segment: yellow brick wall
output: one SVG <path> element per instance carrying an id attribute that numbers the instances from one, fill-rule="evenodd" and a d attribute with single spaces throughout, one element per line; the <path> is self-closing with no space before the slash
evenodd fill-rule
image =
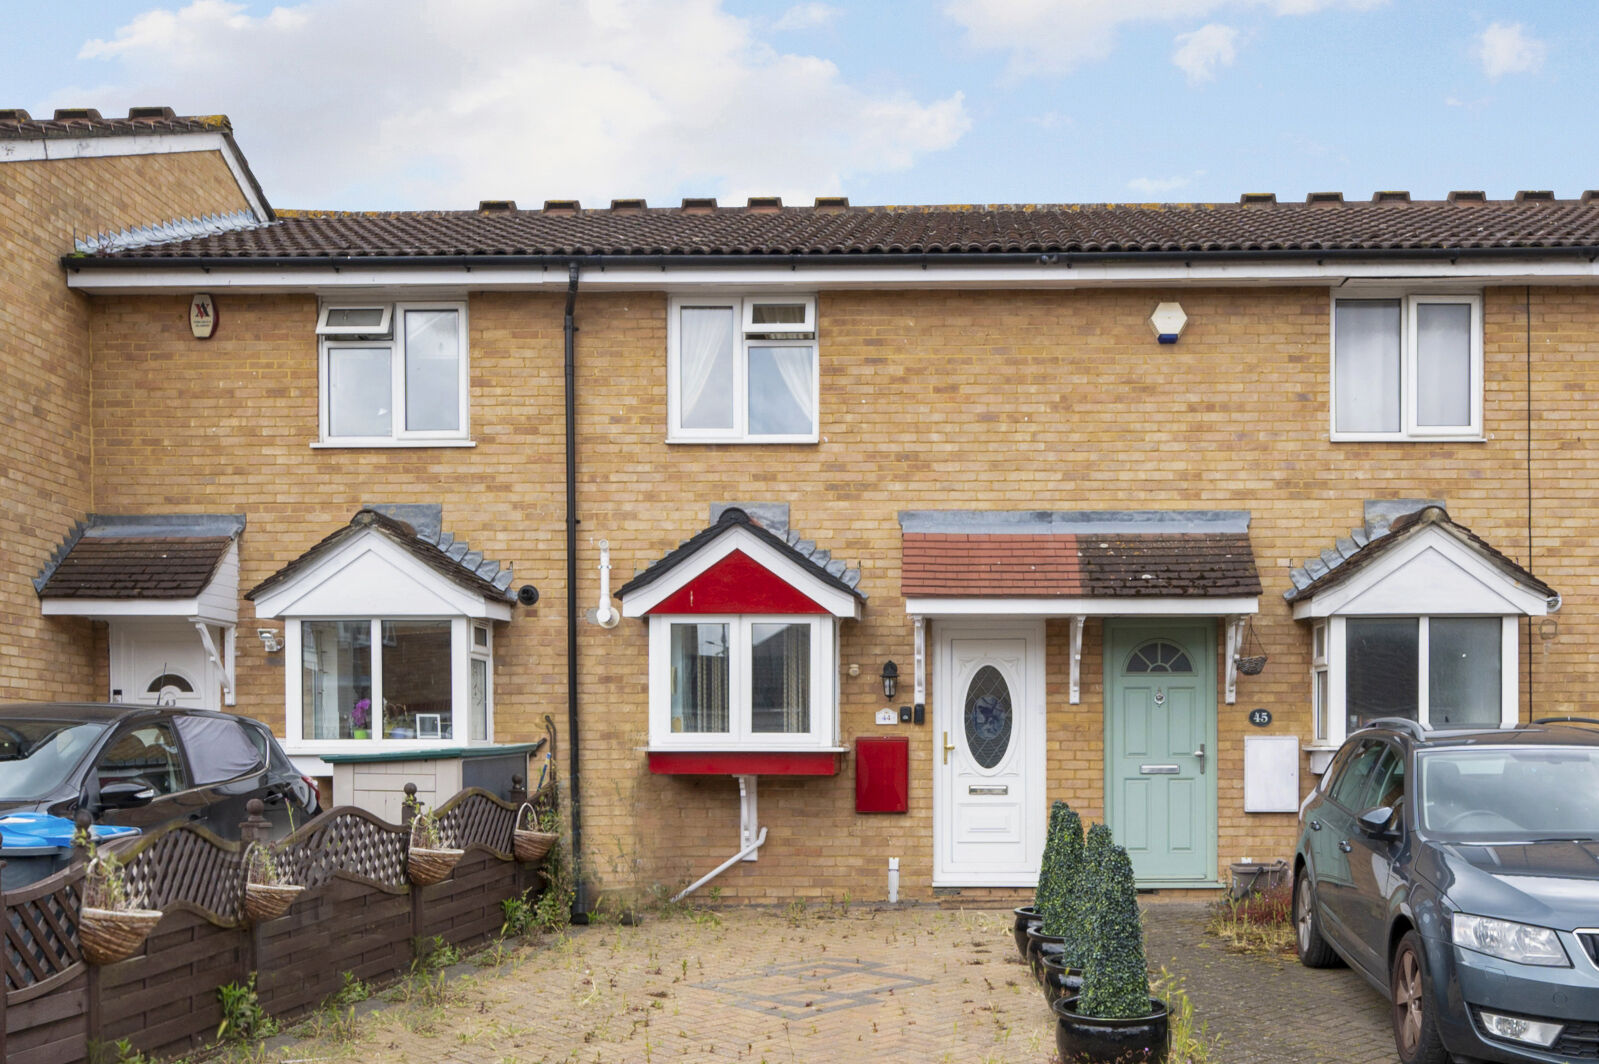
<path id="1" fill-rule="evenodd" d="M 0 163 L 0 420 L 4 423 L 5 475 L 0 481 L 0 699 L 104 698 L 105 684 L 93 682 L 98 663 L 88 621 L 43 617 L 31 582 L 72 524 L 95 506 L 91 473 L 90 390 L 87 300 L 66 288 L 58 258 L 73 251 L 73 237 L 206 212 L 231 211 L 247 206 L 220 154 L 214 152 Z"/>
<path id="2" fill-rule="evenodd" d="M 1236 705 L 1219 705 L 1219 863 L 1288 855 L 1296 832 L 1293 814 L 1242 814 L 1242 741 L 1246 733 L 1309 736 L 1308 635 L 1281 600 L 1289 569 L 1359 524 L 1368 497 L 1444 497 L 1453 516 L 1518 561 L 1527 561 L 1526 330 L 1522 288 L 1485 293 L 1486 442 L 1470 444 L 1328 443 L 1328 291 L 1326 289 L 825 293 L 820 297 L 822 443 L 806 446 L 666 445 L 666 298 L 659 294 L 579 296 L 580 609 L 597 596 L 597 540 L 610 540 L 616 585 L 705 526 L 713 501 L 786 500 L 794 527 L 863 571 L 866 619 L 842 625 L 841 682 L 842 738 L 875 733 L 881 662 L 895 659 L 908 686 L 913 631 L 898 592 L 900 509 L 1247 509 L 1264 590 L 1256 629 L 1271 658 L 1262 676 L 1240 678 Z M 470 298 L 473 449 L 318 450 L 314 297 L 222 295 L 219 337 L 202 345 L 186 336 L 179 296 L 95 299 L 95 481 L 101 507 L 247 512 L 240 586 L 254 585 L 372 501 L 444 503 L 445 526 L 541 589 L 542 600 L 496 632 L 497 737 L 533 739 L 549 712 L 565 734 L 561 302 L 555 295 L 482 294 Z M 585 624 L 580 634 L 584 835 L 593 882 L 607 892 L 677 889 L 737 849 L 737 787 L 731 779 L 665 778 L 646 771 L 646 626 L 631 620 L 608 632 Z M 1566 595 L 1557 637 L 1524 660 L 1540 713 L 1578 706 L 1593 670 L 1587 643 L 1595 597 L 1586 526 L 1591 520 L 1594 342 L 1599 293 L 1568 289 L 1532 290 L 1534 568 Z M 888 728 L 913 740 L 909 815 L 855 815 L 851 759 L 835 779 L 762 780 L 759 809 L 770 838 L 758 862 L 738 865 L 719 880 L 724 898 L 883 897 L 887 856 L 901 857 L 904 896 L 930 895 L 934 732 L 930 726 Z M 1047 624 L 1048 790 L 1095 818 L 1103 811 L 1102 624 L 1091 619 L 1084 640 L 1081 704 L 1066 705 L 1066 622 Z M 241 639 L 240 709 L 281 724 L 283 672 Z M 1177 347 L 1156 346 L 1145 319 L 1160 299 L 1180 299 L 1191 320 Z M 1276 715 L 1263 733 L 1243 723 L 1255 705 Z"/>

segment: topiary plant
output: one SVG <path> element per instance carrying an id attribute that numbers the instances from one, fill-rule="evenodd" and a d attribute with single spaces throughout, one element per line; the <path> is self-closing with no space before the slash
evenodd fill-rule
<path id="1" fill-rule="evenodd" d="M 1042 919 L 1042 932 L 1048 935 L 1067 936 L 1068 909 L 1074 882 L 1081 864 L 1084 845 L 1081 818 L 1063 802 L 1057 802 L 1058 812 L 1052 809 L 1051 830 L 1046 846 L 1045 861 L 1049 863 L 1041 867 L 1040 886 L 1037 903 Z"/>
<path id="2" fill-rule="evenodd" d="M 1069 969 L 1085 969 L 1088 965 L 1100 871 L 1106 852 L 1114 845 L 1111 831 L 1105 824 L 1095 824 L 1088 831 L 1075 866 L 1066 886 L 1066 896 L 1060 934 L 1063 942 L 1062 963 Z"/>
<path id="3" fill-rule="evenodd" d="M 1151 1007 L 1142 929 L 1131 862 L 1124 848 L 1112 845 L 1104 853 L 1097 876 L 1091 939 L 1082 988 L 1076 1010 L 1079 1014 L 1099 1018 L 1132 1018 L 1150 1015 Z"/>
<path id="4" fill-rule="evenodd" d="M 1047 901 L 1056 884 L 1052 871 L 1058 867 L 1058 856 L 1063 840 L 1063 815 L 1070 808 L 1065 801 L 1055 800 L 1050 807 L 1045 844 L 1042 854 L 1039 878 L 1035 894 L 1034 906 L 1041 915 L 1045 911 Z"/>

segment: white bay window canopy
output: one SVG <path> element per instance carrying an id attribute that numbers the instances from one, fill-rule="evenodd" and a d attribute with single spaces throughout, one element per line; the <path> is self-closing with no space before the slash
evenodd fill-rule
<path id="1" fill-rule="evenodd" d="M 109 700 L 176 704 L 212 710 L 235 704 L 235 635 L 238 618 L 238 541 L 246 526 L 243 514 L 164 514 L 118 515 L 91 514 L 70 531 L 33 582 L 44 616 L 79 616 L 109 624 Z"/>
<path id="2" fill-rule="evenodd" d="M 291 753 L 309 755 L 386 747 L 412 747 L 424 743 L 466 744 L 493 740 L 493 623 L 510 620 L 514 597 L 511 568 L 489 560 L 442 529 L 442 506 L 412 504 L 365 507 L 339 529 L 248 592 L 259 618 L 284 620 L 286 724 L 285 744 Z"/>
<path id="3" fill-rule="evenodd" d="M 779 504 L 713 506 L 711 525 L 651 565 L 617 591 L 624 617 L 646 618 L 649 628 L 649 758 L 652 772 L 671 774 L 835 774 L 838 749 L 837 622 L 861 617 L 866 596 L 858 588 L 860 573 L 787 528 L 787 507 Z"/>
<path id="4" fill-rule="evenodd" d="M 1283 594 L 1297 620 L 1308 622 L 1312 641 L 1311 700 L 1313 715 L 1312 769 L 1320 771 L 1347 735 L 1376 717 L 1403 717 L 1434 727 L 1510 727 L 1519 718 L 1519 618 L 1543 616 L 1558 610 L 1561 598 L 1553 589 L 1464 526 L 1453 521 L 1440 503 L 1426 499 L 1367 504 L 1367 523 L 1290 574 L 1294 587 Z"/>

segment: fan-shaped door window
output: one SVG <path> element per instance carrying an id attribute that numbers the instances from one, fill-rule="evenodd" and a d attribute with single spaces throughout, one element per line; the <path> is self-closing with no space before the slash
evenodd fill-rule
<path id="1" fill-rule="evenodd" d="M 1195 671 L 1187 653 L 1176 644 L 1163 640 L 1152 640 L 1135 649 L 1129 657 L 1125 671 L 1129 674 L 1147 674 L 1151 673 L 1174 674 L 1190 674 Z"/>
<path id="2" fill-rule="evenodd" d="M 158 706 L 177 706 L 180 696 L 191 695 L 195 692 L 192 684 L 180 674 L 168 672 L 155 677 L 147 687 L 146 692 L 155 696 L 155 701 Z"/>
<path id="3" fill-rule="evenodd" d="M 1000 763 L 1008 749 L 1013 729 L 1013 712 L 1011 691 L 1000 671 L 992 665 L 985 665 L 977 671 L 970 682 L 965 701 L 964 720 L 967 744 L 973 758 L 981 768 L 992 769 Z"/>

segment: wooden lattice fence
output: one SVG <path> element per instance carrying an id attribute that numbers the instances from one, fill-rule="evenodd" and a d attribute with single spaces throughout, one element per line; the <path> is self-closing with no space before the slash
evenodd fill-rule
<path id="1" fill-rule="evenodd" d="M 244 846 L 185 823 L 118 845 L 132 903 L 163 910 L 161 922 L 135 955 L 112 965 L 92 966 L 82 959 L 76 928 L 85 870 L 81 859 L 56 874 L 4 895 L 4 994 L 0 1001 L 0 1056 L 9 1064 L 75 1064 L 89 1059 L 91 1047 L 124 1038 L 153 1058 L 187 1053 L 213 1038 L 221 1021 L 218 987 L 257 975 L 257 990 L 263 1009 L 282 1019 L 304 1014 L 341 988 L 346 970 L 364 981 L 386 981 L 410 971 L 419 945 L 437 939 L 465 947 L 489 940 L 503 924 L 502 901 L 544 884 L 538 869 L 514 860 L 511 838 L 519 804 L 468 788 L 436 810 L 446 839 L 467 852 L 448 879 L 429 887 L 412 887 L 406 876 L 409 824 L 392 824 L 353 806 L 327 810 L 273 847 L 287 879 L 306 888 L 284 917 L 254 926 L 243 917 Z M 265 821 L 244 822 L 245 840 L 264 830 Z M 538 800 L 554 801 L 550 788 Z"/>

